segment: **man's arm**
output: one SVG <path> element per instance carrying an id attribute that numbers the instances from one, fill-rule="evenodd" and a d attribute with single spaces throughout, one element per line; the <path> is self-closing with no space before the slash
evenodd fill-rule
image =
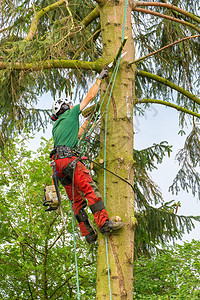
<path id="1" fill-rule="evenodd" d="M 92 100 L 95 98 L 99 90 L 99 88 L 101 83 L 101 79 L 97 79 L 97 81 L 95 83 L 90 89 L 87 95 L 84 100 L 80 103 L 80 111 L 82 111 L 90 102 Z"/>
<path id="2" fill-rule="evenodd" d="M 86 119 L 82 126 L 79 128 L 78 137 L 78 138 L 82 138 L 81 137 L 85 130 L 89 122 L 89 121 L 90 120 Z"/>
<path id="3" fill-rule="evenodd" d="M 100 85 L 103 78 L 107 77 L 108 75 L 107 69 L 103 69 L 94 85 L 91 87 L 87 95 L 84 100 L 80 103 L 80 111 L 82 111 L 90 102 L 92 100 L 95 98 L 99 90 Z"/>

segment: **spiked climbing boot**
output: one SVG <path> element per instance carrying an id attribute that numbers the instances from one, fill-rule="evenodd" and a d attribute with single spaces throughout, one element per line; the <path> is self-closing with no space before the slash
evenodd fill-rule
<path id="1" fill-rule="evenodd" d="M 107 234 L 120 229 L 125 225 L 123 222 L 119 221 L 118 222 L 114 221 L 114 222 L 110 220 L 106 220 L 105 224 L 99 229 L 102 234 Z"/>

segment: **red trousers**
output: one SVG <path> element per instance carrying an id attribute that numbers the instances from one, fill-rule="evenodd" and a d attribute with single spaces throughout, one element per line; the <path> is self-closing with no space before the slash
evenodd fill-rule
<path id="1" fill-rule="evenodd" d="M 91 178 L 89 170 L 78 160 L 76 167 L 74 175 L 74 188 L 71 183 L 65 186 L 65 189 L 69 198 L 73 203 L 73 193 L 74 195 L 74 205 L 73 209 L 75 210 L 75 215 L 78 215 L 80 209 L 86 207 L 86 202 L 83 198 L 83 195 L 87 199 L 89 207 L 90 206 L 99 201 L 101 201 L 101 196 L 97 187 Z M 71 161 L 77 158 L 74 156 L 70 158 L 69 157 L 60 159 L 56 159 L 56 171 L 58 177 L 62 177 L 66 176 L 62 172 L 63 170 Z M 101 228 L 109 218 L 107 211 L 104 209 L 101 210 L 94 213 L 94 219 L 98 227 Z M 84 222 L 80 222 L 79 227 L 83 236 L 89 235 L 89 233 L 85 226 Z"/>

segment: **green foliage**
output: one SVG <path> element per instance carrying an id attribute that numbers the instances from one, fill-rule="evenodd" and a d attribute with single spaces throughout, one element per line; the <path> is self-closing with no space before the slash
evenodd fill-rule
<path id="1" fill-rule="evenodd" d="M 175 245 L 164 249 L 156 255 L 153 255 L 150 259 L 145 257 L 140 257 L 134 264 L 134 299 L 181 299 L 190 299 L 197 300 L 200 296 L 200 262 L 199 264 L 200 256 L 200 242 L 194 240 L 190 243 L 187 242 L 182 245 Z"/>
<path id="2" fill-rule="evenodd" d="M 48 69 L 39 71 L 32 71 L 32 63 L 40 65 L 44 61 L 55 59 L 95 61 L 101 57 L 103 47 L 100 34 L 94 35 L 99 25 L 99 19 L 94 19 L 92 23 L 84 27 L 81 21 L 95 8 L 94 1 L 71 0 L 68 8 L 65 3 L 44 15 L 40 20 L 32 40 L 24 41 L 30 31 L 31 25 L 35 15 L 56 1 L 50 0 L 36 0 L 33 5 L 29 0 L 8 1 L 1 2 L 1 13 L 0 62 L 12 64 L 6 69 L 0 71 L 0 109 L 1 125 L 0 132 L 0 147 L 4 148 L 10 138 L 24 130 L 29 132 L 48 124 L 48 112 L 35 109 L 38 97 L 47 92 L 54 98 L 63 92 L 74 101 L 77 97 L 81 99 L 83 94 L 87 91 L 87 80 L 95 75 L 93 71 L 77 70 Z M 185 230 L 189 231 L 193 228 L 192 218 L 179 216 L 174 213 L 175 202 L 169 201 L 169 205 L 165 204 L 159 187 L 153 182 L 148 173 L 155 169 L 162 161 L 165 155 L 170 155 L 171 147 L 165 141 L 141 151 L 134 150 L 135 168 L 134 188 L 137 211 L 138 226 L 136 228 L 136 248 L 138 254 L 142 252 L 149 254 L 156 243 L 163 243 L 172 239 L 181 237 Z M 196 38 L 164 50 L 158 54 L 139 63 L 137 67 L 159 75 L 179 85 L 195 94 L 199 94 L 199 79 L 196 75 L 199 71 L 199 57 L 200 39 Z M 190 27 L 161 18 L 140 13 L 133 12 L 134 23 L 133 32 L 136 49 L 139 56 L 146 55 L 186 36 L 196 34 L 195 30 Z M 177 192 L 181 189 L 188 191 L 192 190 L 193 194 L 199 193 L 199 175 L 197 171 L 199 156 L 199 133 L 195 123 L 193 132 L 187 139 L 184 149 L 179 153 L 178 157 L 181 167 L 171 187 L 172 192 Z M 192 101 L 188 101 L 184 96 L 177 95 L 168 87 L 160 83 L 136 75 L 136 97 L 170 99 L 178 104 L 195 111 L 199 109 Z M 16 193 L 17 202 L 21 201 L 21 195 L 17 190 L 16 178 L 23 185 L 19 188 L 24 188 L 16 160 L 16 173 L 9 167 L 8 172 L 3 171 L 2 181 L 2 195 L 11 200 Z M 199 13 L 199 0 L 168 1 L 167 2 L 178 6 L 196 15 Z M 155 6 L 152 10 L 195 24 L 195 21 L 172 10 Z M 87 145 L 87 149 L 95 158 L 98 152 L 99 140 L 98 131 L 95 142 Z M 31 67 L 27 70 L 12 70 L 12 66 L 16 63 L 20 64 L 29 63 Z M 143 114 L 149 103 L 143 107 L 136 108 L 135 114 Z M 185 126 L 185 114 L 180 114 L 180 126 Z M 5 149 L 4 159 L 13 160 L 10 153 Z M 35 188 L 29 186 L 34 196 L 41 183 Z M 32 177 L 30 182 L 37 182 L 36 178 Z M 23 179 L 34 176 L 34 172 Z M 11 173 L 14 179 L 10 179 Z M 10 187 L 4 190 L 5 186 Z"/>
<path id="3" fill-rule="evenodd" d="M 0 42 L 0 62 L 23 63 L 41 63 L 46 60 L 57 59 L 73 59 L 93 61 L 101 57 L 103 48 L 99 31 L 96 38 L 95 33 L 99 23 L 99 19 L 94 19 L 92 23 L 85 27 L 81 22 L 95 8 L 94 1 L 71 0 L 68 7 L 65 3 L 43 15 L 38 24 L 36 32 L 31 41 L 23 42 L 30 30 L 35 15 L 56 1 L 35 0 L 33 4 L 26 0 L 22 1 L 2 1 L 1 8 L 2 18 L 0 22 L 2 26 Z M 29 104 L 35 106 L 36 97 L 45 91 L 50 91 L 53 97 L 58 93 L 66 91 L 66 96 L 74 97 L 72 93 L 81 98 L 87 87 L 87 79 L 94 75 L 91 71 L 77 70 L 68 70 L 67 74 L 61 70 L 42 70 L 38 72 L 31 72 L 31 65 L 30 70 L 23 72 L 14 72 L 15 80 L 13 84 L 9 84 L 10 74 L 7 78 L 10 67 L 5 71 L 1 71 L 0 87 L 3 92 L 0 98 L 1 104 L 6 95 L 12 95 L 12 100 L 5 104 L 5 109 L 1 113 L 2 120 L 7 116 L 15 122 L 15 126 L 3 127 L 3 135 L 9 137 L 12 132 L 20 127 L 18 120 L 13 112 L 16 108 L 17 103 L 21 103 L 21 110 L 27 108 L 26 104 L 28 99 Z M 166 78 L 194 93 L 198 94 L 199 79 L 196 75 L 199 68 L 199 51 L 200 39 L 196 38 L 166 49 L 149 59 L 141 62 L 138 67 Z M 196 34 L 195 30 L 181 24 L 153 16 L 134 12 L 133 17 L 137 26 L 133 26 L 133 33 L 136 46 L 139 56 L 143 56 L 185 36 Z M 166 99 L 170 98 L 189 109 L 193 110 L 193 103 L 178 94 L 176 98 L 171 89 L 162 84 L 136 76 L 137 97 L 152 97 Z M 199 10 L 198 0 L 192 1 L 187 0 L 183 1 L 167 1 L 197 15 Z M 168 9 L 160 7 L 153 7 L 154 11 L 195 24 L 195 20 Z M 41 113 L 39 112 L 40 117 L 36 118 L 33 112 L 29 111 L 30 116 L 23 115 L 24 122 L 31 128 L 30 118 L 37 127 L 41 125 Z M 181 113 L 181 121 L 183 126 L 185 118 Z"/>
<path id="4" fill-rule="evenodd" d="M 177 161 L 179 162 L 180 168 L 170 188 L 172 192 L 177 194 L 181 190 L 185 190 L 186 192 L 190 192 L 190 190 L 195 197 L 196 193 L 200 199 L 200 175 L 198 171 L 200 155 L 200 128 L 196 126 L 194 126 L 191 132 L 186 139 L 185 144 L 183 149 L 181 149 L 177 155 Z"/>
<path id="5" fill-rule="evenodd" d="M 150 58 L 139 63 L 138 68 L 148 71 L 163 77 L 194 93 L 198 93 L 198 84 L 195 84 L 196 79 L 196 74 L 198 73 L 200 57 L 196 50 L 199 46 L 200 39 L 197 38 L 166 49 Z M 189 35 L 194 35 L 198 33 L 192 29 L 167 19 L 166 19 L 139 13 L 133 15 L 135 22 L 139 25 L 135 31 L 136 43 L 140 50 L 140 56 L 143 56 L 153 52 L 173 42 L 181 39 Z M 185 100 L 183 96 L 179 95 L 175 100 L 173 91 L 157 82 L 148 81 L 144 78 L 137 77 L 136 82 L 138 98 L 162 98 L 168 100 L 169 98 L 173 99 L 179 104 L 183 104 L 184 107 L 191 108 L 191 103 Z M 198 1 L 192 1 L 168 1 L 167 2 L 182 8 L 198 16 L 199 14 L 199 8 Z M 162 14 L 177 18 L 194 24 L 194 21 L 185 16 L 166 8 L 157 7 L 152 10 Z"/>
<path id="6" fill-rule="evenodd" d="M 68 10 L 65 3 L 44 15 L 38 24 L 36 34 L 32 41 L 23 42 L 28 33 L 35 14 L 56 1 L 44 1 L 38 0 L 32 5 L 28 0 L 23 1 L 16 1 L 11 4 L 10 1 L 3 1 L 1 8 L 2 16 L 2 28 L 0 40 L 0 62 L 10 63 L 36 63 L 39 65 L 44 61 L 52 59 L 69 59 L 94 60 L 98 58 L 100 52 L 93 42 L 92 37 L 97 24 L 96 20 L 83 30 L 81 22 L 95 6 L 89 1 L 83 5 L 83 1 L 70 1 L 70 9 Z M 46 128 L 48 121 L 48 112 L 32 109 L 29 107 L 35 107 L 39 96 L 49 91 L 54 98 L 64 92 L 66 96 L 73 99 L 78 96 L 80 99 L 87 89 L 86 81 L 88 77 L 95 76 L 91 71 L 85 71 L 75 70 L 67 72 L 58 69 L 42 70 L 38 72 L 31 71 L 31 65 L 29 70 L 13 71 L 9 68 L 5 70 L 0 70 L 0 87 L 1 91 L 0 100 L 1 105 L 0 116 L 2 120 L 0 148 L 4 147 L 4 142 L 8 140 L 16 130 L 20 132 L 23 127 L 33 131 L 42 126 Z"/>
<path id="7" fill-rule="evenodd" d="M 44 191 L 44 186 L 52 184 L 51 173 L 52 171 L 49 162 L 49 152 L 52 147 L 52 142 L 43 141 L 39 150 L 32 156 L 31 152 L 26 150 L 26 146 L 23 141 L 16 140 L 17 144 L 13 144 L 12 147 L 6 148 L 4 152 L 0 157 L 1 170 L 0 189 L 0 215 L 1 219 L 0 236 L 1 251 L 0 256 L 0 294 L 2 299 L 77 299 L 76 278 L 75 263 L 73 245 L 72 225 L 70 204 L 64 193 L 62 193 L 62 199 L 64 214 L 67 225 L 67 231 L 66 231 L 59 211 L 47 213 L 43 205 Z M 83 299 L 94 299 L 95 285 L 95 279 L 96 249 L 88 247 L 82 237 L 77 242 L 77 250 L 79 270 L 80 289 Z"/>
<path id="8" fill-rule="evenodd" d="M 133 153 L 134 155 L 134 159 L 136 160 L 137 166 L 138 168 L 143 167 L 147 170 L 151 171 L 155 169 L 157 169 L 157 164 L 161 164 L 166 154 L 167 154 L 169 158 L 172 151 L 172 146 L 168 145 L 169 144 L 165 141 L 164 141 L 159 144 L 155 144 L 155 143 L 150 147 L 143 149 L 140 151 L 134 149 Z"/>
<path id="9" fill-rule="evenodd" d="M 134 187 L 136 207 L 135 216 L 137 220 L 137 225 L 135 231 L 135 257 L 139 256 L 143 254 L 150 256 L 152 252 L 158 249 L 156 245 L 165 245 L 172 241 L 182 238 L 185 232 L 190 232 L 194 227 L 193 220 L 200 221 L 200 217 L 187 216 L 181 216 L 177 214 L 178 207 L 181 203 L 176 203 L 174 199 L 168 202 L 164 202 L 161 191 L 151 178 L 148 172 L 157 168 L 157 164 L 161 164 L 165 155 L 170 156 L 172 149 L 166 141 L 159 144 L 155 144 L 151 147 L 139 151 L 134 149 L 135 170 L 134 175 Z M 195 143 L 194 148 L 198 151 L 197 145 Z M 191 139 L 187 144 L 191 147 Z M 182 186 L 187 187 L 186 183 Z M 182 159 L 180 159 L 181 163 Z"/>
<path id="10" fill-rule="evenodd" d="M 162 163 L 163 159 L 167 154 L 169 157 L 172 150 L 172 147 L 166 142 L 162 142 L 159 144 L 154 144 L 153 146 L 139 151 L 134 149 L 133 152 L 134 160 L 137 162 L 135 163 L 134 182 L 135 198 L 138 208 L 145 207 L 148 203 L 152 203 L 157 204 L 163 201 L 161 193 L 159 189 L 152 180 L 147 172 L 153 170 L 157 168 L 157 164 Z"/>

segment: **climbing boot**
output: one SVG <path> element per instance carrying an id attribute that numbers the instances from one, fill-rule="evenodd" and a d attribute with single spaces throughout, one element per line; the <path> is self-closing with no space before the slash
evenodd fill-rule
<path id="1" fill-rule="evenodd" d="M 120 229 L 121 228 L 125 225 L 123 222 L 119 221 L 118 222 L 114 221 L 114 222 L 110 220 L 106 220 L 105 224 L 99 229 L 102 234 L 107 234 Z"/>
<path id="2" fill-rule="evenodd" d="M 95 231 L 90 232 L 88 235 L 85 236 L 85 237 L 88 244 L 92 244 L 96 242 L 97 238 L 97 232 Z"/>

